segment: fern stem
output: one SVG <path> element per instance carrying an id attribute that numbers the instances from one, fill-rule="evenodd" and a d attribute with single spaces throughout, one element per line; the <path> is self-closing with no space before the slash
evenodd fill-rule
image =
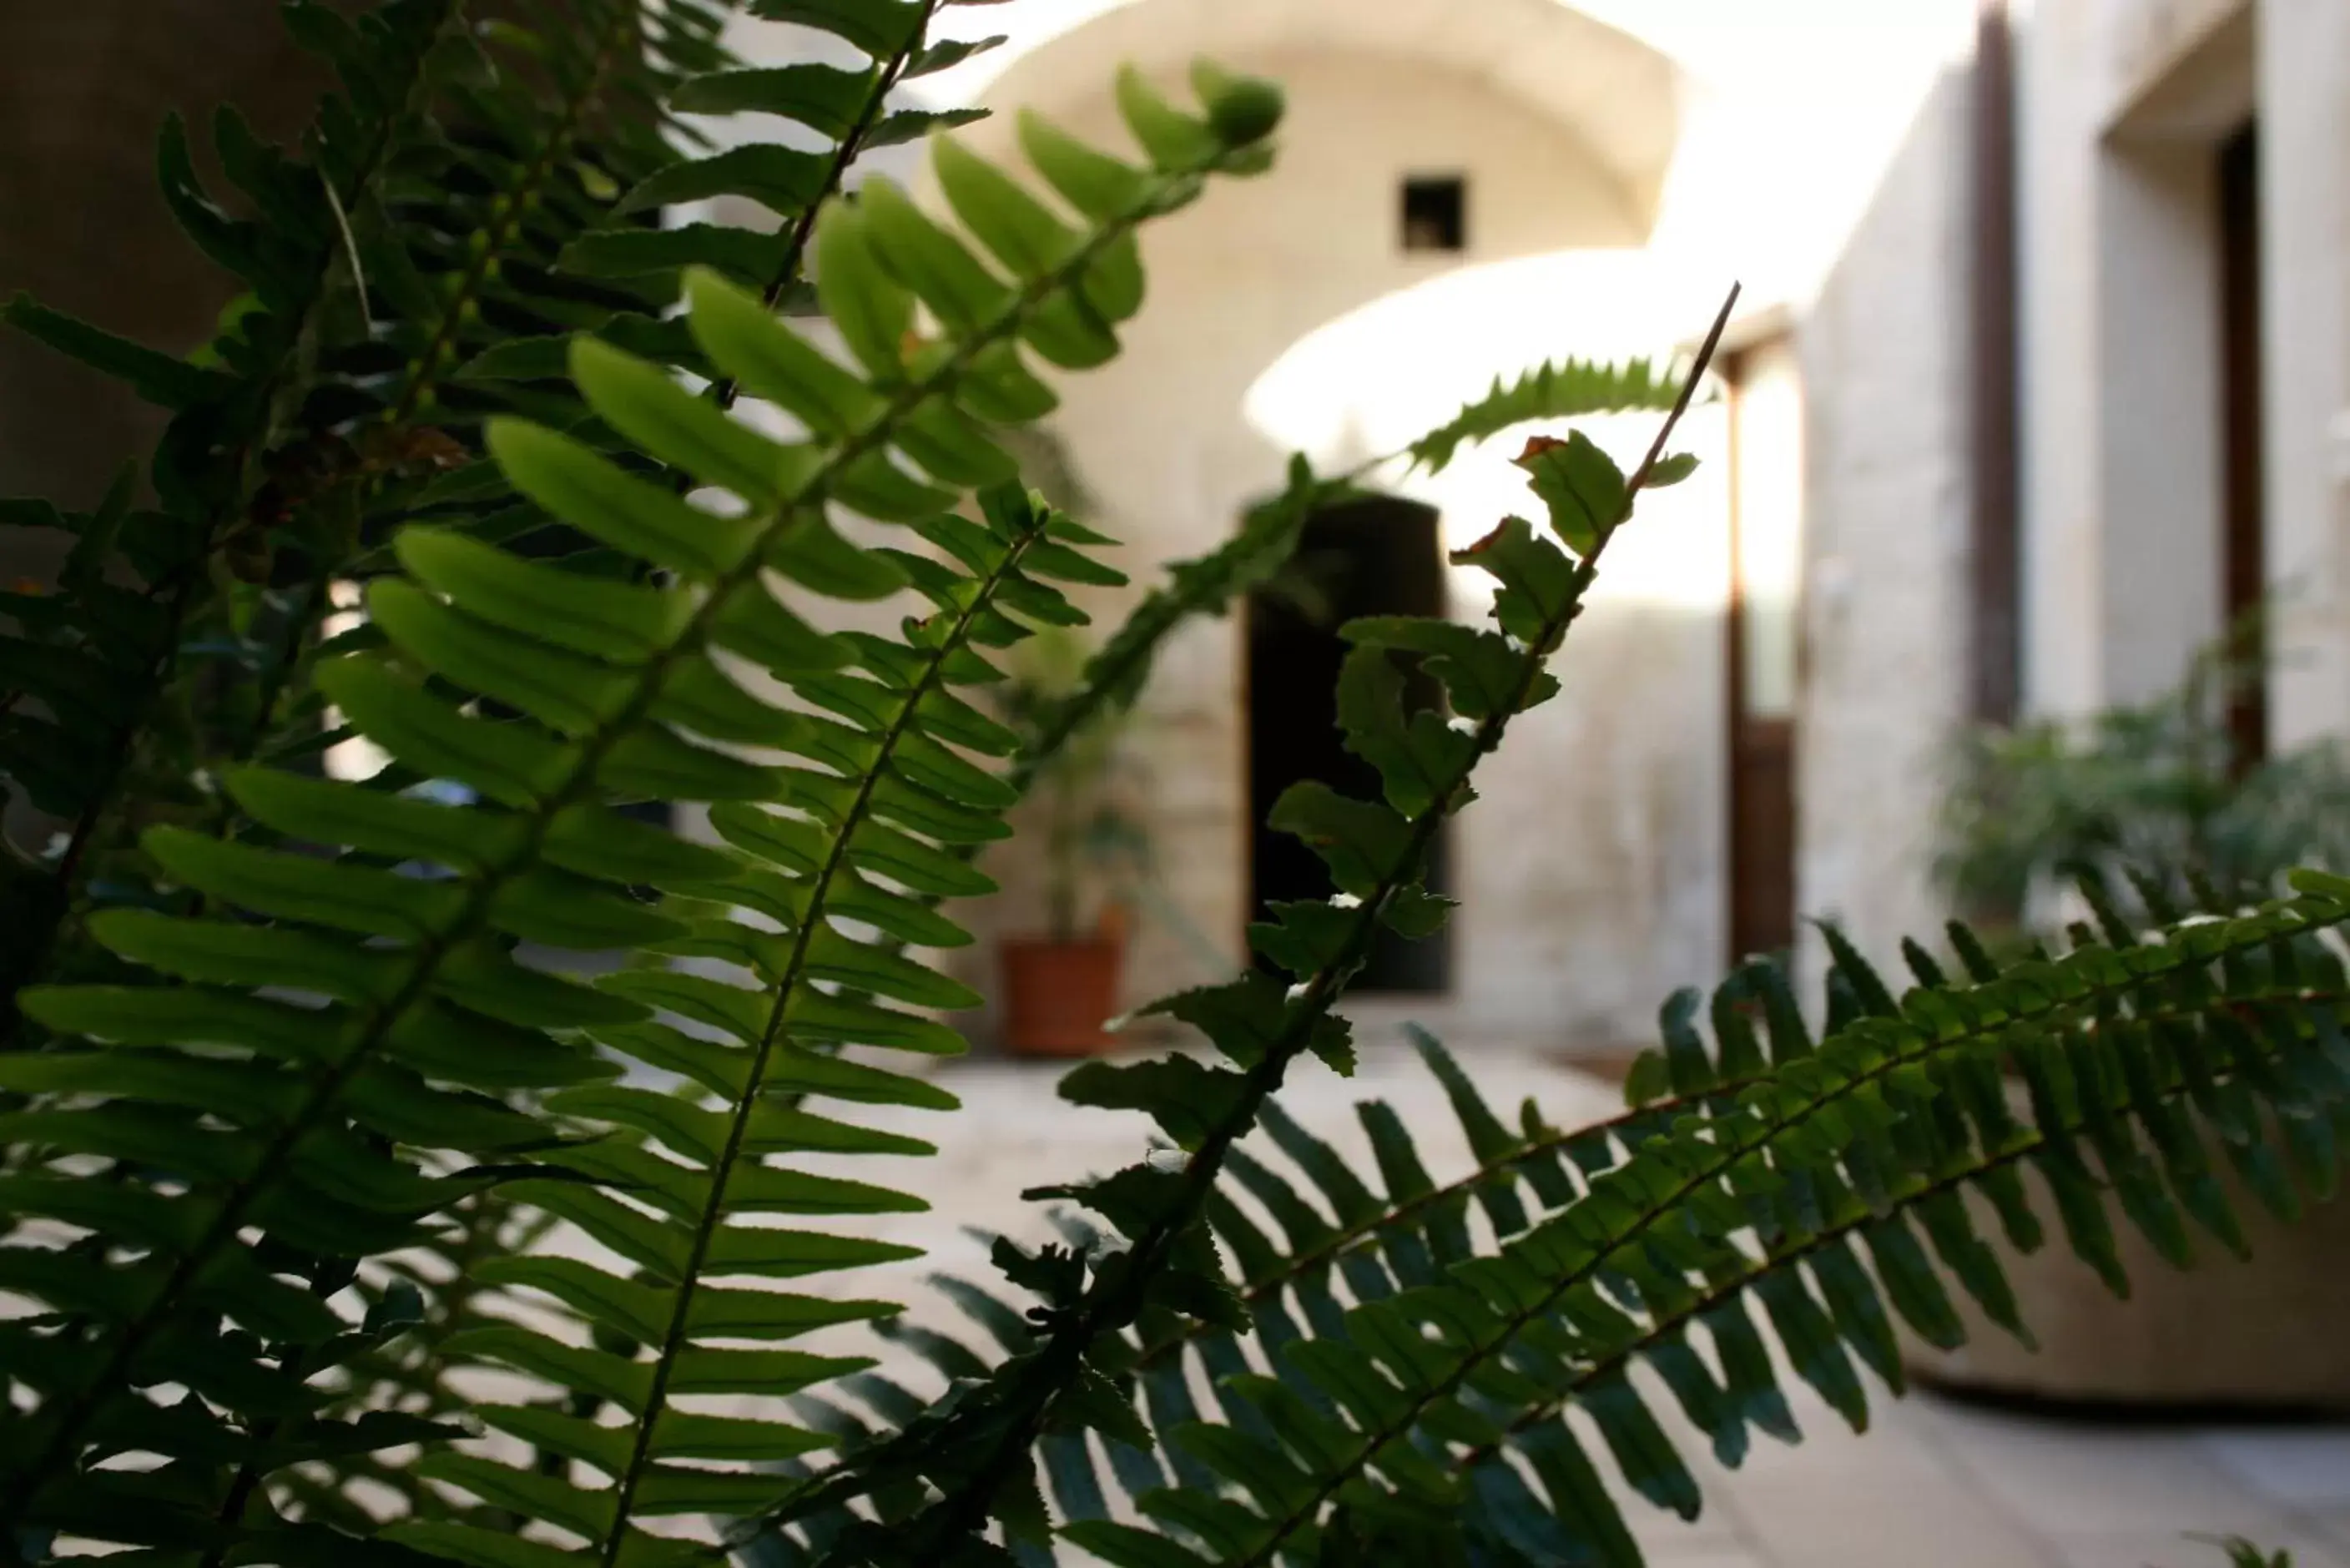
<path id="1" fill-rule="evenodd" d="M 1711 357 L 1738 295 L 1734 287 L 1711 329 L 1679 400 L 1626 485 L 1619 514 L 1569 577 L 1560 607 L 1530 640 L 1514 691 L 1479 724 L 1464 762 L 1410 823 L 1401 848 L 1372 892 L 1362 898 L 1353 928 L 1338 953 L 1294 992 L 1281 1029 L 1266 1044 L 1229 1112 L 1204 1135 L 1186 1160 L 1180 1185 L 1159 1217 L 1136 1239 L 1111 1282 L 1097 1283 L 995 1405 L 975 1400 L 972 1409 L 997 1431 L 987 1457 L 966 1469 L 967 1479 L 906 1527 L 912 1552 L 945 1553 L 950 1544 L 983 1527 L 993 1499 L 1030 1451 L 1055 1399 L 1075 1382 L 1094 1343 L 1132 1323 L 1181 1236 L 1199 1220 L 1231 1147 L 1254 1125 L 1261 1106 L 1279 1090 L 1285 1074 L 1376 940 L 1380 911 L 1414 879 L 1417 866 L 1474 767 L 1499 745 L 1513 716 L 1530 698 L 1549 658 L 1580 609 L 1606 548 L 1655 469 Z M 851 1463 L 785 1504 L 770 1520 L 779 1523 L 853 1495 L 862 1466 Z"/>
<path id="2" fill-rule="evenodd" d="M 1123 692 L 1153 660 L 1165 639 L 1190 616 L 1221 595 L 1191 593 L 1185 585 L 1187 572 L 1198 572 L 1210 591 L 1225 586 L 1214 568 L 1226 553 L 1243 548 L 1248 541 L 1237 536 L 1206 556 L 1176 563 L 1168 569 L 1171 581 L 1145 596 L 1087 665 L 1081 687 L 1048 706 L 1024 741 L 1008 779 L 1024 793 L 1039 772 Z M 1319 481 L 1305 494 L 1282 503 L 1309 511 L 1325 498 L 1341 493 L 1351 482 L 1347 479 Z M 965 855 L 976 855 L 976 846 L 969 846 Z"/>
<path id="3" fill-rule="evenodd" d="M 2158 984 L 2163 976 L 2131 976 L 2116 985 L 2091 985 L 2091 998 L 2054 998 L 2030 1011 L 1974 1023 L 1950 1035 L 1930 1038 L 1918 1050 L 1896 1054 L 1791 1112 L 1772 1117 L 1758 1138 L 1729 1147 L 1703 1171 L 1685 1179 L 1651 1204 L 1646 1213 L 1531 1304 L 1503 1315 L 1496 1334 L 1464 1351 L 1451 1371 L 1376 1429 L 1362 1432 L 1359 1453 L 1366 1460 L 1389 1442 L 1411 1433 L 1430 1408 L 1456 1393 L 1474 1371 L 1507 1349 L 1520 1333 L 1659 1225 L 1673 1218 L 1694 1193 L 1725 1176 L 1739 1159 L 1769 1147 L 1780 1137 L 1907 1066 L 1925 1064 L 1989 1037 L 2002 1037 L 2043 1019 L 2058 1023 L 2092 1002 L 2107 1002 L 2146 980 Z M 1227 1568 L 1261 1568 L 1274 1559 L 1284 1542 L 1312 1521 L 1356 1472 L 1350 1465 L 1321 1481 L 1311 1498 L 1283 1518 L 1250 1554 Z M 1547 1417 L 1628 1355 L 1662 1338 L 1676 1323 L 1658 1324 L 1618 1353 L 1615 1363 L 1603 1358 L 1579 1378 L 1568 1394 L 1537 1407 L 1506 1429 L 1514 1434 Z M 1711 1305 L 1780 1265 L 1767 1262 L 1742 1273 L 1733 1286 L 1718 1287 L 1703 1304 Z M 2210 955 L 2212 962 L 2231 952 L 2267 945 L 2266 933 Z M 2219 997 L 2200 1013 L 2234 1007 L 2237 999 Z M 2019 1157 L 2044 1144 L 2045 1130 L 2038 1129 L 2038 1142 L 2018 1144 Z M 1930 1188 L 1896 1200 L 1914 1202 L 1936 1189 Z M 1962 1179 L 1981 1174 L 1984 1168 L 1960 1173 Z"/>
<path id="4" fill-rule="evenodd" d="M 446 929 L 422 939 L 412 950 L 410 971 L 385 1000 L 372 1004 L 342 1060 L 317 1081 L 247 1173 L 228 1188 L 214 1218 L 178 1260 L 149 1302 L 111 1335 L 113 1343 L 99 1372 L 78 1389 L 0 1497 L 0 1518 L 12 1515 L 70 1459 L 109 1391 L 120 1387 L 136 1355 L 168 1322 L 175 1301 L 215 1255 L 234 1244 L 255 1203 L 269 1191 L 309 1128 L 338 1105 L 342 1093 L 407 1012 L 428 999 L 442 961 L 482 925 L 501 888 L 534 866 L 555 815 L 592 794 L 598 763 L 656 703 L 671 660 L 697 649 L 733 591 L 756 579 L 772 545 L 849 464 L 886 445 L 900 423 L 933 398 L 946 395 L 985 349 L 1015 336 L 1042 305 L 1079 278 L 1099 254 L 1160 209 L 1169 192 L 1220 165 L 1227 154 L 1221 151 L 1200 165 L 1159 175 L 1131 208 L 1096 227 L 1084 244 L 1010 296 L 994 316 L 970 333 L 935 368 L 900 387 L 861 429 L 844 439 L 773 509 L 761 537 L 738 566 L 718 577 L 683 627 L 637 673 L 635 689 L 604 725 L 581 738 L 576 764 L 525 816 L 526 828 L 515 850 L 484 871 Z"/>
<path id="5" fill-rule="evenodd" d="M 915 723 L 921 700 L 940 685 L 949 660 L 966 645 L 972 630 L 1044 527 L 1046 514 L 1031 513 L 1027 533 L 1012 544 L 935 647 L 914 683 L 907 690 L 840 819 L 825 858 L 810 880 L 809 900 L 780 971 L 773 979 L 775 997 L 730 1121 L 724 1144 L 711 1169 L 710 1195 L 682 1269 L 676 1300 L 655 1359 L 650 1388 L 635 1423 L 635 1432 L 626 1469 L 614 1480 L 614 1525 L 600 1549 L 603 1568 L 614 1568 L 626 1540 L 634 1495 L 649 1460 L 650 1445 L 677 1359 L 685 1343 L 690 1312 L 721 1219 L 728 1184 L 752 1122 L 794 991 L 800 981 L 815 932 L 823 925 L 833 883 L 847 864 L 852 837 L 869 814 L 875 791 L 899 744 Z"/>
<path id="6" fill-rule="evenodd" d="M 799 276 L 806 252 L 822 208 L 843 186 L 847 171 L 865 149 L 864 144 L 887 107 L 887 99 L 926 43 L 927 34 L 941 0 L 921 0 L 920 13 L 906 43 L 886 62 L 877 60 L 875 84 L 853 123 L 836 147 L 817 192 L 794 222 L 786 245 L 771 281 L 762 291 L 762 301 L 772 308 L 781 303 Z M 740 396 L 740 382 L 728 376 L 712 388 L 713 401 L 723 410 L 731 410 Z"/>

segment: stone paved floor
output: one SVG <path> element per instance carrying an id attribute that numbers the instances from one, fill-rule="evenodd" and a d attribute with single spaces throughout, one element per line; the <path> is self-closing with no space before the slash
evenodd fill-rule
<path id="1" fill-rule="evenodd" d="M 1919 1396 L 1877 1401 L 1875 1430 L 1857 1438 L 1816 1401 L 1797 1410 L 1808 1440 L 1794 1449 L 1763 1441 L 1739 1473 L 1700 1469 L 1709 1501 L 1701 1520 L 1689 1524 L 1635 1502 L 1628 1511 L 1656 1568 L 2219 1568 L 2219 1551 L 2183 1538 L 2189 1532 L 2239 1533 L 2294 1552 L 2295 1568 L 2350 1568 L 2350 1427 L 2258 1429 L 2103 1428 L 1986 1410 Z M 906 1113 L 899 1124 L 938 1139 L 941 1154 L 886 1172 L 870 1158 L 839 1167 L 868 1179 L 895 1180 L 936 1203 L 933 1212 L 896 1220 L 893 1232 L 932 1248 L 923 1266 L 991 1278 L 982 1247 L 962 1225 L 1044 1234 L 1022 1187 L 1114 1168 L 1139 1151 L 1149 1129 L 1140 1117 L 1067 1107 L 1051 1095 L 1051 1071 L 974 1061 L 941 1071 L 967 1108 L 952 1117 Z M 1369 1164 L 1351 1108 L 1369 1095 L 1390 1099 L 1422 1137 L 1422 1158 L 1440 1180 L 1465 1167 L 1469 1158 L 1438 1092 L 1406 1049 L 1371 1055 L 1352 1082 L 1308 1064 L 1283 1099 L 1298 1119 Z M 1531 1093 L 1555 1126 L 1595 1118 L 1616 1108 L 1613 1089 L 1534 1059 L 1481 1054 L 1471 1064 L 1482 1088 L 1506 1116 Z M 869 1271 L 851 1277 L 856 1290 L 919 1303 L 933 1294 L 911 1279 L 885 1293 Z M 927 1321 L 948 1323 L 934 1304 L 915 1309 Z"/>

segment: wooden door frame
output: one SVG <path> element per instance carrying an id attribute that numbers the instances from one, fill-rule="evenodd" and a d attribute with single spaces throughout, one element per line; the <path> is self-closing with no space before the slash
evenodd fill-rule
<path id="1" fill-rule="evenodd" d="M 2013 33 L 2008 0 L 1979 0 L 1972 88 L 1968 289 L 1968 387 L 1971 480 L 1970 530 L 1970 712 L 1979 724 L 2012 724 L 2022 701 L 2023 652 L 2021 617 L 2021 507 L 2018 188 Z"/>
<path id="2" fill-rule="evenodd" d="M 1761 350 L 1791 350 L 1794 334 L 1786 326 L 1778 326 L 1731 348 L 1721 360 L 1724 391 L 1727 485 L 1726 583 L 1723 629 L 1724 687 L 1722 702 L 1724 869 L 1721 890 L 1725 944 L 1733 965 L 1758 950 L 1742 909 L 1743 833 L 1742 750 L 1751 722 L 1745 717 L 1747 618 L 1742 562 L 1742 502 L 1744 462 L 1742 412 L 1751 362 Z M 1796 746 L 1801 695 L 1807 682 L 1808 646 L 1802 633 L 1807 574 L 1798 571 L 1793 612 L 1796 629 L 1794 701 L 1786 719 L 1764 722 L 1783 727 L 1788 773 L 1786 832 L 1791 863 L 1801 818 Z M 1793 943 L 1796 923 L 1795 866 L 1790 865 L 1787 890 L 1786 941 Z"/>
<path id="3" fill-rule="evenodd" d="M 2215 151 L 2220 287 L 2220 420 L 2223 491 L 2219 545 L 2223 630 L 2232 633 L 2238 618 L 2259 605 L 2266 594 L 2263 320 L 2266 305 L 2261 273 L 2262 251 L 2259 123 L 2253 117 L 2219 143 Z M 2268 707 L 2266 670 L 2230 693 L 2226 714 L 2237 772 L 2254 767 L 2267 757 Z M 2252 654 L 2265 652 L 2266 628 L 2258 628 Z"/>

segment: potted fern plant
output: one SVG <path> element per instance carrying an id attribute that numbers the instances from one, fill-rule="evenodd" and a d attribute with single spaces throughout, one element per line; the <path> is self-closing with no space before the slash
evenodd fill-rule
<path id="1" fill-rule="evenodd" d="M 1102 703 L 1055 748 L 1041 753 L 1029 785 L 1043 817 L 1045 927 L 1042 933 L 1006 938 L 999 950 L 1003 1044 L 1014 1054 L 1049 1058 L 1098 1054 L 1110 1044 L 1105 1023 L 1116 1014 L 1134 894 L 1149 864 L 1149 840 L 1139 802 L 1131 749 L 1132 710 Z M 1072 634 L 1054 629 L 1025 643 L 1001 695 L 1008 722 L 1024 733 L 1043 733 L 1058 707 L 1084 691 L 1088 649 Z"/>

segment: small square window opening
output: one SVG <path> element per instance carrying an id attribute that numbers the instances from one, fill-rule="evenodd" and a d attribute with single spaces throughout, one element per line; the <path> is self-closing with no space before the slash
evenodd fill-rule
<path id="1" fill-rule="evenodd" d="M 1402 186 L 1402 248 L 1408 252 L 1460 252 L 1465 250 L 1465 179 L 1460 175 L 1408 176 Z"/>

